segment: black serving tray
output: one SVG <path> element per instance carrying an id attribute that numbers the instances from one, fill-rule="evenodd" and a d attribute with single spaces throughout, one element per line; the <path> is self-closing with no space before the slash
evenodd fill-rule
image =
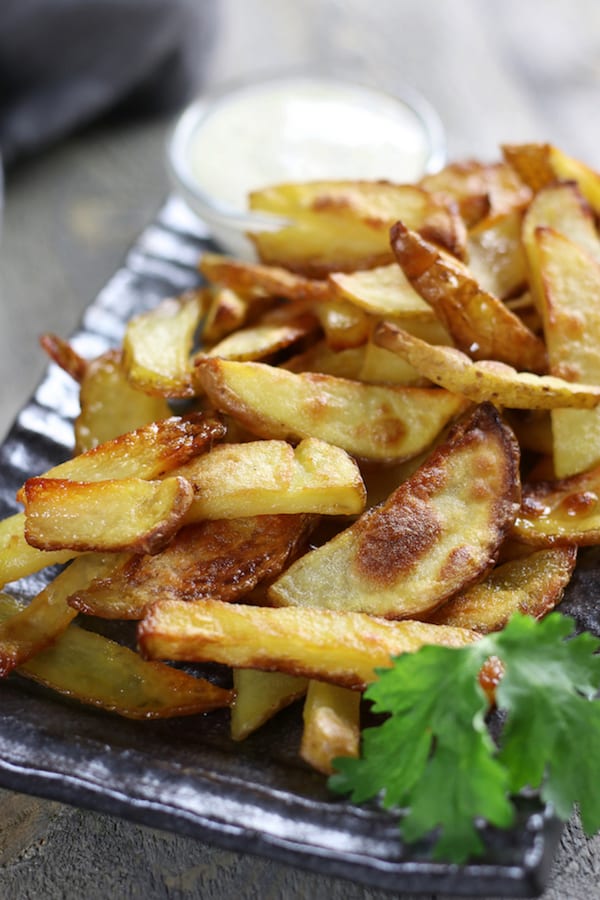
<path id="1" fill-rule="evenodd" d="M 298 707 L 286 710 L 241 744 L 230 741 L 227 712 L 160 722 L 132 722 L 60 698 L 14 674 L 0 684 L 0 786 L 116 815 L 155 827 L 193 836 L 235 851 L 254 853 L 324 874 L 338 876 L 390 891 L 517 897 L 542 892 L 561 830 L 556 821 L 532 801 L 521 804 L 517 826 L 507 832 L 486 830 L 487 852 L 485 858 L 464 867 L 433 862 L 428 858 L 428 844 L 404 847 L 393 816 L 374 805 L 357 807 L 329 793 L 324 778 L 306 767 L 298 757 L 301 721 Z M 131 249 L 123 265 L 87 309 L 72 342 L 83 356 L 94 356 L 121 340 L 127 318 L 198 283 L 197 261 L 203 249 L 213 249 L 204 226 L 176 199 L 170 199 Z M 0 516 L 16 511 L 15 491 L 28 476 L 41 473 L 70 454 L 72 443 L 71 421 L 78 409 L 76 385 L 52 363 L 34 396 L 22 410 L 0 449 Z M 592 554 L 581 563 L 563 605 L 582 625 L 600 634 L 598 618 L 600 582 L 596 557 Z M 47 582 L 52 572 L 44 572 L 20 582 L 12 592 L 29 599 Z M 125 622 L 116 626 L 125 641 L 132 635 Z"/>

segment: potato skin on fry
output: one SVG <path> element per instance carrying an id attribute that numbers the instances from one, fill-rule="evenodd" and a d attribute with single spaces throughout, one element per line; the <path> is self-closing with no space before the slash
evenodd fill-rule
<path id="1" fill-rule="evenodd" d="M 520 502 L 519 449 L 513 434 L 491 404 L 481 404 L 470 417 L 456 425 L 445 443 L 437 448 L 412 476 L 395 490 L 384 504 L 368 511 L 349 528 L 296 562 L 269 588 L 269 599 L 276 605 L 326 608 L 359 611 L 390 618 L 409 618 L 424 613 L 482 577 L 495 561 L 501 543 L 514 521 Z"/>

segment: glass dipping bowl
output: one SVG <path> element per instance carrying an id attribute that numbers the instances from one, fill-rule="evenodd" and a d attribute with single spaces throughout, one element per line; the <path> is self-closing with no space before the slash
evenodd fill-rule
<path id="1" fill-rule="evenodd" d="M 167 150 L 169 174 L 174 188 L 209 227 L 215 240 L 228 252 L 244 257 L 252 257 L 252 247 L 245 235 L 250 232 L 279 230 L 287 220 L 247 210 L 247 195 L 252 190 L 288 181 L 359 179 L 411 182 L 441 167 L 445 161 L 445 138 L 440 118 L 428 102 L 412 89 L 392 94 L 367 86 L 326 76 L 289 74 L 241 84 L 199 98 L 181 114 L 169 139 Z"/>

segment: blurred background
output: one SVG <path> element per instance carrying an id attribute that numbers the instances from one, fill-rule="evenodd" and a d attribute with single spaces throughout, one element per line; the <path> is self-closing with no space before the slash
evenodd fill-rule
<path id="1" fill-rule="evenodd" d="M 178 110 L 195 95 L 229 81 L 297 66 L 366 81 L 393 92 L 409 83 L 436 107 L 446 130 L 449 159 L 498 158 L 500 142 L 549 141 L 600 169 L 600 4 L 595 0 L 509 0 L 488 4 L 477 0 L 158 0 L 4 0 L 0 6 L 0 143 L 7 162 L 4 218 L 0 254 L 0 432 L 4 433 L 39 379 L 46 362 L 37 340 L 47 329 L 67 337 L 75 328 L 85 308 L 120 264 L 131 242 L 158 210 L 168 193 L 164 146 Z M 3 897 L 65 896 L 63 863 L 70 868 L 71 896 L 250 897 L 375 898 L 367 889 L 296 873 L 286 867 L 199 846 L 194 841 L 144 830 L 112 818 L 0 792 L 5 828 L 2 863 Z M 590 871 L 597 872 L 600 838 L 588 843 L 586 852 L 572 852 L 583 840 L 574 831 L 568 833 L 545 900 L 576 896 L 560 880 L 581 866 L 582 896 L 590 896 Z M 131 860 L 138 855 L 136 893 L 125 889 Z M 35 869 L 41 853 L 45 859 L 42 869 Z"/>

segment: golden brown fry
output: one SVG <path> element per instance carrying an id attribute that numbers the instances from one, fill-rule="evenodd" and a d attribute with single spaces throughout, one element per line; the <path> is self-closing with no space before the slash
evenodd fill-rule
<path id="1" fill-rule="evenodd" d="M 573 544 L 584 546 L 600 543 L 600 465 L 586 472 L 562 479 L 524 484 L 521 509 L 514 524 L 513 535 L 519 540 L 534 546 L 543 547 Z"/>
<path id="2" fill-rule="evenodd" d="M 69 342 L 52 333 L 46 333 L 40 337 L 40 344 L 50 358 L 76 381 L 80 384 L 83 380 L 89 363 L 77 353 Z"/>
<path id="3" fill-rule="evenodd" d="M 409 618 L 426 612 L 482 577 L 493 566 L 502 541 L 513 524 L 520 498 L 518 444 L 491 405 L 483 405 L 453 430 L 445 443 L 439 446 L 418 470 L 393 493 L 384 504 L 368 511 L 354 524 L 326 544 L 299 559 L 269 589 L 269 599 L 278 606 L 321 607 L 339 611 L 358 611 L 391 618 Z"/>
<path id="4" fill-rule="evenodd" d="M 214 253 L 206 253 L 202 256 L 199 266 L 200 271 L 210 281 L 222 284 L 243 295 L 255 293 L 282 298 L 294 301 L 319 301 L 328 299 L 332 292 L 326 281 L 303 277 L 279 266 L 263 265 L 245 262 L 234 258 Z"/>
<path id="5" fill-rule="evenodd" d="M 73 551 L 68 550 L 52 551 L 41 551 L 28 544 L 25 538 L 25 515 L 21 512 L 0 521 L 0 587 L 35 573 L 48 566 L 66 563 L 78 554 Z"/>
<path id="6" fill-rule="evenodd" d="M 593 384 L 575 384 L 554 376 L 540 376 L 527 372 L 517 372 L 514 368 L 496 360 L 482 360 L 475 363 L 465 354 L 454 348 L 431 345 L 389 323 L 382 323 L 375 332 L 374 339 L 378 344 L 400 355 L 424 377 L 452 392 L 461 394 L 476 402 L 490 401 L 496 405 L 522 409 L 554 409 L 565 407 L 589 410 L 600 405 L 600 387 Z"/>
<path id="7" fill-rule="evenodd" d="M 430 303 L 456 342 L 457 347 L 477 359 L 495 359 L 525 371 L 544 372 L 547 367 L 544 343 L 536 336 L 494 296 L 483 290 L 465 267 L 441 252 L 414 232 L 409 231 L 402 222 L 398 222 L 391 230 L 391 242 L 397 259 L 411 283 L 426 301 Z"/>
<path id="8" fill-rule="evenodd" d="M 325 335 L 328 346 L 335 351 L 339 351 L 362 346 L 368 340 L 371 329 L 371 320 L 365 312 L 345 300 L 333 300 L 325 304 L 320 304 L 315 310 Z"/>
<path id="9" fill-rule="evenodd" d="M 83 552 L 129 551 L 139 553 L 157 553 L 167 545 L 182 524 L 193 499 L 192 485 L 183 477 L 175 476 L 156 481 L 133 478 L 82 483 L 63 479 L 33 478 L 25 483 L 25 537 L 28 543 L 42 550 L 68 549 Z"/>
<path id="10" fill-rule="evenodd" d="M 230 414 L 256 435 L 269 438 L 292 438 L 315 437 L 342 448 L 360 458 L 396 461 L 414 456 L 432 443 L 442 429 L 464 406 L 464 399 L 439 389 L 370 385 L 315 373 L 294 373 L 259 363 L 244 363 L 212 359 L 202 361 L 197 368 L 197 377 L 214 407 Z"/>
<path id="11" fill-rule="evenodd" d="M 333 772 L 332 761 L 339 757 L 358 757 L 360 745 L 360 694 L 347 688 L 322 682 L 310 680 L 303 711 L 303 732 L 300 750 L 300 756 L 316 770 L 328 775 Z"/>
<path id="12" fill-rule="evenodd" d="M 202 340 L 205 345 L 209 345 L 220 340 L 241 326 L 246 322 L 251 304 L 231 289 L 217 285 L 204 288 L 205 305 L 208 307 L 202 325 Z"/>
<path id="13" fill-rule="evenodd" d="M 504 145 L 502 148 L 505 159 L 527 185 L 536 193 L 548 185 L 556 181 L 575 181 L 586 199 L 598 214 L 600 210 L 600 174 L 581 162 L 569 156 L 549 143 L 533 143 L 518 145 Z"/>
<path id="14" fill-rule="evenodd" d="M 365 311 L 375 315 L 402 318 L 406 317 L 412 320 L 433 321 L 437 318 L 435 313 L 431 307 L 412 286 L 397 263 L 393 263 L 373 269 L 346 273 L 332 273 L 328 279 L 335 296 L 351 302 Z"/>
<path id="15" fill-rule="evenodd" d="M 575 568 L 577 552 L 574 545 L 541 550 L 506 562 L 496 567 L 482 582 L 455 596 L 426 619 L 431 623 L 457 626 L 483 633 L 501 630 L 516 611 L 540 619 L 559 603 Z"/>
<path id="16" fill-rule="evenodd" d="M 200 351 L 195 357 L 195 361 L 206 356 L 245 361 L 266 359 L 278 352 L 316 334 L 319 328 L 318 320 L 311 313 L 301 313 L 283 323 L 261 322 L 233 332 L 206 351 Z"/>
<path id="17" fill-rule="evenodd" d="M 270 516 L 265 515 L 203 522 L 183 528 L 163 551 L 157 555 L 115 554 L 114 565 L 68 598 L 69 605 L 84 613 L 110 619 L 140 619 L 148 605 L 162 599 L 198 600 L 213 597 L 228 602 L 245 596 L 260 583 L 272 580 L 305 549 L 309 537 L 318 520 L 311 516 Z"/>
<path id="18" fill-rule="evenodd" d="M 75 422 L 75 453 L 80 454 L 118 436 L 172 415 L 169 405 L 164 398 L 146 394 L 131 385 L 123 369 L 120 351 L 112 350 L 87 363 L 81 382 L 80 393 L 81 412 Z"/>
<path id="19" fill-rule="evenodd" d="M 466 239 L 464 224 L 454 207 L 417 186 L 365 181 L 319 181 L 296 184 L 284 184 L 253 192 L 250 196 L 250 209 L 274 213 L 290 220 L 293 224 L 276 232 L 263 232 L 252 236 L 261 260 L 266 263 L 285 266 L 289 270 L 315 278 L 322 278 L 331 272 L 353 271 L 386 264 L 394 260 L 389 245 L 389 228 L 398 218 L 459 257 L 464 255 Z"/>
<path id="20" fill-rule="evenodd" d="M 18 673 L 71 698 L 135 719 L 161 718 L 202 713 L 227 705 L 232 701 L 231 692 L 166 665 L 144 661 L 134 652 L 97 634 L 69 625 L 53 644 L 17 667 Z M 23 612 L 23 607 L 6 595 L 0 595 L 0 628 L 13 617 Z"/>
<path id="21" fill-rule="evenodd" d="M 16 667 L 21 665 L 53 642 L 67 627 L 75 616 L 77 611 L 67 605 L 66 598 L 112 564 L 111 560 L 98 554 L 87 554 L 78 558 L 59 575 L 32 600 L 30 604 L 0 625 L 0 677 L 5 676 Z"/>
<path id="22" fill-rule="evenodd" d="M 446 646 L 465 646 L 477 637 L 469 630 L 410 621 L 392 622 L 359 613 L 343 613 L 320 609 L 270 608 L 221 603 L 215 599 L 189 605 L 175 600 L 154 604 L 138 627 L 138 640 L 144 656 L 185 661 L 214 661 L 237 667 L 286 672 L 293 675 L 314 678 L 362 691 L 376 677 L 374 669 L 389 667 L 393 656 L 414 651 L 427 644 L 440 644 Z"/>
<path id="23" fill-rule="evenodd" d="M 188 295 L 163 300 L 156 308 L 132 318 L 127 326 L 123 342 L 123 364 L 128 378 L 136 388 L 150 394 L 168 398 L 184 398 L 193 396 L 192 373 L 193 365 L 190 358 L 195 335 L 203 313 L 203 304 L 199 301 L 197 293 L 192 292 Z"/>
<path id="24" fill-rule="evenodd" d="M 472 227 L 486 216 L 504 213 L 514 208 L 521 209 L 526 205 L 531 196 L 531 191 L 510 166 L 503 162 L 490 164 L 472 160 L 467 161 L 451 163 L 436 173 L 424 176 L 419 183 L 428 191 L 445 195 L 457 201 L 460 211 L 468 226 Z"/>
<path id="25" fill-rule="evenodd" d="M 242 741 L 281 710 L 305 694 L 308 686 L 308 679 L 277 672 L 265 672 L 249 669 L 234 669 L 233 676 L 235 698 L 231 708 L 231 738 L 236 741 Z"/>
<path id="26" fill-rule="evenodd" d="M 225 435 L 225 427 L 219 419 L 199 413 L 194 413 L 184 417 L 175 416 L 156 422 L 119 436 L 52 468 L 43 477 L 68 479 L 74 481 L 88 482 L 137 477 L 149 480 L 159 478 L 178 466 L 182 465 L 193 457 L 207 450 Z M 17 499 L 22 502 L 26 495 L 22 488 L 17 494 Z"/>
<path id="27" fill-rule="evenodd" d="M 501 299 L 512 297 L 523 289 L 527 282 L 527 262 L 521 239 L 522 233 L 523 209 L 513 208 L 506 212 L 485 218 L 469 231 L 468 240 L 468 266 L 473 276 L 483 289 Z"/>

